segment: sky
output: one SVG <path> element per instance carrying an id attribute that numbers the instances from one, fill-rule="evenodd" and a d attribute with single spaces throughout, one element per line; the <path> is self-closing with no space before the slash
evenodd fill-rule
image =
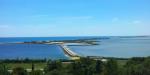
<path id="1" fill-rule="evenodd" d="M 150 35 L 150 0 L 0 0 L 0 37 L 40 37 L 59 36 L 125 36 Z"/>

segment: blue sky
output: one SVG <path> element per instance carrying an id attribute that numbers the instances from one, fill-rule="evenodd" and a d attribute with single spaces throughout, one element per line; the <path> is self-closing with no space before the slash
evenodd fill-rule
<path id="1" fill-rule="evenodd" d="M 36 36 L 40 37 L 49 36 L 118 36 L 139 35 L 150 35 L 150 0 L 0 0 L 0 37 L 32 37 Z"/>

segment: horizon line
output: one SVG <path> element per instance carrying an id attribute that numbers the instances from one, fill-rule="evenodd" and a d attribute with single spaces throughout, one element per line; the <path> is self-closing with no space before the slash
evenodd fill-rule
<path id="1" fill-rule="evenodd" d="M 0 36 L 0 38 L 13 38 L 20 37 L 25 38 L 28 37 L 26 38 L 30 37 L 28 38 L 33 37 L 127 37 L 125 36 L 134 37 L 149 37 L 150 35 L 107 35 L 101 36 L 103 35 L 97 36 L 99 35 L 94 36 L 88 35 L 86 36 L 10 36 L 4 37 L 6 36 L 2 37 L 4 36 Z"/>

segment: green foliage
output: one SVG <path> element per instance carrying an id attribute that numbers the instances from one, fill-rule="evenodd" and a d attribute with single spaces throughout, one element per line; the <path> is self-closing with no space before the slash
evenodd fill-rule
<path id="1" fill-rule="evenodd" d="M 44 70 L 45 70 L 45 74 L 46 73 L 53 70 L 57 69 L 61 69 L 62 67 L 62 63 L 59 61 L 49 61 L 48 60 L 47 65 Z"/>
<path id="2" fill-rule="evenodd" d="M 48 72 L 44 75 L 69 75 L 67 74 L 63 71 L 55 69 L 53 70 Z"/>
<path id="3" fill-rule="evenodd" d="M 9 74 L 5 65 L 1 63 L 0 64 L 0 75 L 9 75 Z"/>
<path id="4" fill-rule="evenodd" d="M 31 72 L 27 72 L 24 68 L 20 67 L 15 67 L 12 72 L 11 75 L 150 75 L 150 57 L 144 58 L 139 58 L 135 57 L 137 58 L 132 58 L 128 60 L 124 61 L 127 62 L 122 65 L 120 65 L 120 62 L 116 59 L 111 59 L 111 57 L 108 61 L 104 62 L 100 61 L 102 60 L 95 60 L 88 58 L 82 58 L 79 60 L 73 61 L 69 61 L 69 63 L 65 61 L 65 63 L 59 60 L 52 61 L 48 61 L 47 64 L 48 65 L 45 65 L 44 71 L 38 70 L 36 69 L 37 65 L 36 65 L 32 63 L 28 63 L 30 64 Z M 3 64 L 0 64 L 0 75 L 9 75 L 7 66 Z M 121 62 L 122 64 L 122 61 Z"/>
<path id="5" fill-rule="evenodd" d="M 13 69 L 12 75 L 27 75 L 27 73 L 25 69 L 21 67 L 17 67 Z"/>
<path id="6" fill-rule="evenodd" d="M 108 60 L 108 62 L 106 64 L 106 75 L 118 75 L 118 65 L 116 60 L 112 59 Z"/>
<path id="7" fill-rule="evenodd" d="M 79 61 L 73 62 L 71 65 L 70 73 L 72 73 L 74 75 L 93 75 L 95 71 L 95 61 L 91 59 L 87 58 L 81 58 L 81 60 Z"/>
<path id="8" fill-rule="evenodd" d="M 98 74 L 102 74 L 103 72 L 104 67 L 104 63 L 102 61 L 98 60 L 96 62 L 95 69 L 95 73 Z"/>
<path id="9" fill-rule="evenodd" d="M 42 71 L 38 70 L 34 70 L 36 71 L 32 71 L 29 75 L 44 75 Z"/>
<path id="10" fill-rule="evenodd" d="M 125 71 L 126 75 L 150 75 L 150 58 L 133 58 L 131 59 L 127 62 L 127 63 L 124 68 L 127 69 Z"/>

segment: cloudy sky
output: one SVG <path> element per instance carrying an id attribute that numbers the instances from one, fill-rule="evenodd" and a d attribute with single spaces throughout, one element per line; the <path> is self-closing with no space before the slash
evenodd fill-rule
<path id="1" fill-rule="evenodd" d="M 150 35 L 150 0 L 0 0 L 0 37 L 32 37 L 39 36 L 37 37 L 52 36 L 118 36 L 139 35 Z"/>

